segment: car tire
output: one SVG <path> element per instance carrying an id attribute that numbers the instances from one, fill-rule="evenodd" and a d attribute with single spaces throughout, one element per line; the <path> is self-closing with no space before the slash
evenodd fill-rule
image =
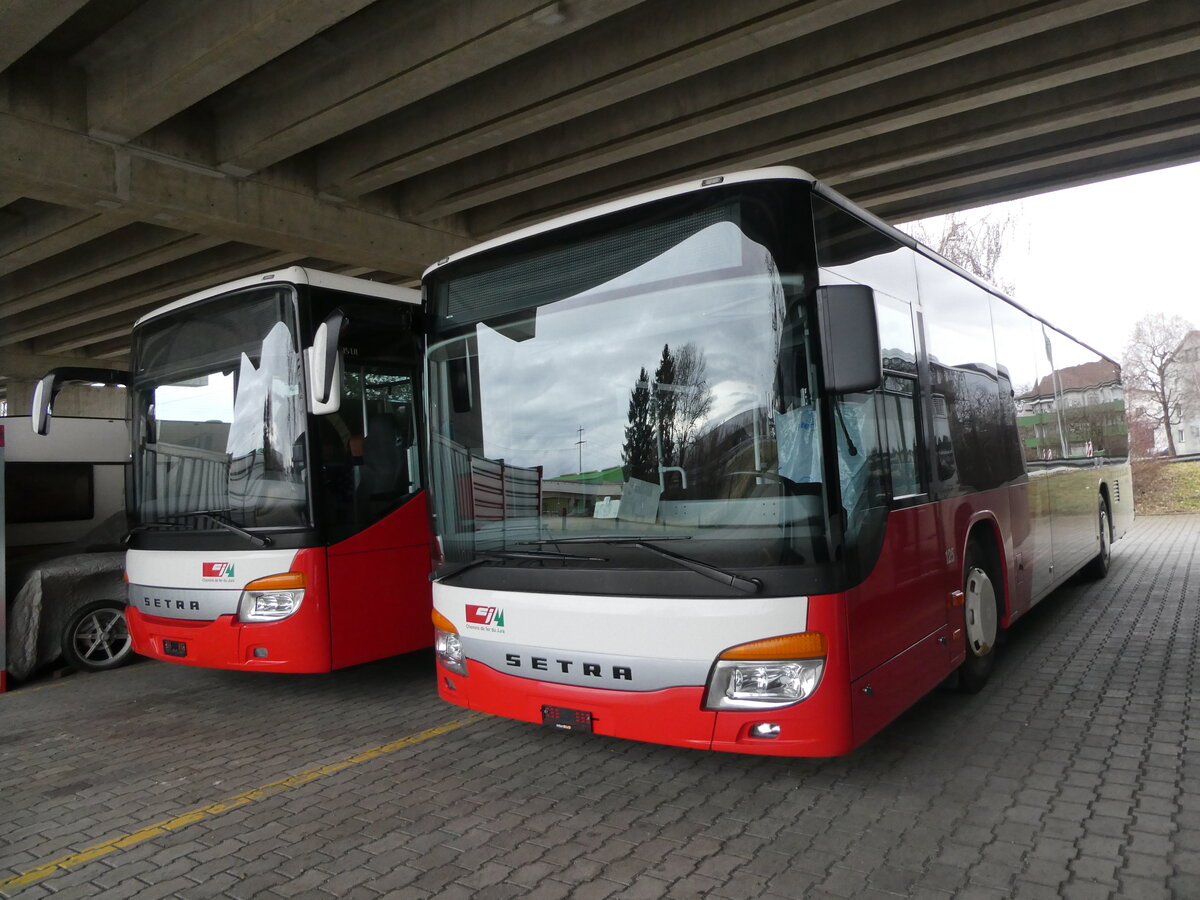
<path id="1" fill-rule="evenodd" d="M 131 646 L 131 640 L 124 614 L 125 604 L 114 600 L 97 600 L 89 603 L 79 609 L 68 619 L 62 634 L 62 653 L 68 664 L 76 670 L 92 672 L 113 669 L 128 663 L 134 656 Z"/>

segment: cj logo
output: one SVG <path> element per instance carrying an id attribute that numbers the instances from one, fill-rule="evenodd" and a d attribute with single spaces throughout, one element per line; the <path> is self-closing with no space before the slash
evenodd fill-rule
<path id="1" fill-rule="evenodd" d="M 230 578 L 234 577 L 234 564 L 226 562 L 204 562 L 202 565 L 202 577 L 207 578 Z"/>
<path id="2" fill-rule="evenodd" d="M 465 608 L 467 622 L 474 624 L 504 628 L 504 612 L 495 607 L 468 605 Z"/>

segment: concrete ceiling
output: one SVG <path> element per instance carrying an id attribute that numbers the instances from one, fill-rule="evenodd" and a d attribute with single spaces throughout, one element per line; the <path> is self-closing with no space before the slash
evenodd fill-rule
<path id="1" fill-rule="evenodd" d="M 426 264 L 484 237 L 604 199 L 699 175 L 779 163 L 798 164 L 889 221 L 904 220 L 1200 159 L 1200 4 L 1192 0 L 792 0 L 253 0 L 8 0 L 0 5 L 0 377 L 24 382 L 55 363 L 125 365 L 132 321 L 163 302 L 227 280 L 297 262 L 395 283 L 414 283 Z"/>

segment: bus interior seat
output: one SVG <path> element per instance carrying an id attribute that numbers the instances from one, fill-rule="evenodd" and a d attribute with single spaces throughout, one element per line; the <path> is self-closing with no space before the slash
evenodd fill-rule
<path id="1" fill-rule="evenodd" d="M 390 506 L 393 501 L 408 493 L 409 486 L 407 456 L 402 440 L 403 428 L 394 416 L 388 413 L 372 413 L 368 420 L 368 432 L 363 441 L 361 476 L 359 487 L 360 498 L 375 512 L 377 506 Z"/>

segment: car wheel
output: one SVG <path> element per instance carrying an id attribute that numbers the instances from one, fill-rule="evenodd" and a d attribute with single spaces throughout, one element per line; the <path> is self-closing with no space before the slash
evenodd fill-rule
<path id="1" fill-rule="evenodd" d="M 129 662 L 133 656 L 130 636 L 124 614 L 124 604 L 111 600 L 100 600 L 88 603 L 77 611 L 68 619 L 62 635 L 62 652 L 69 666 L 82 671 L 101 671 L 115 668 Z"/>

